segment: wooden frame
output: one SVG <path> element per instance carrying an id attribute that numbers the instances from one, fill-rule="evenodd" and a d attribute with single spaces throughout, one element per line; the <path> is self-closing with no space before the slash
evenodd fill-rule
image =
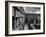
<path id="1" fill-rule="evenodd" d="M 28 2 L 16 1 L 5 1 L 5 36 L 15 36 L 24 35 L 33 35 L 40 34 L 44 34 L 45 32 L 45 3 L 35 2 Z M 22 3 L 31 4 L 42 4 L 43 6 L 43 22 L 44 20 L 43 25 L 43 32 L 41 33 L 32 33 L 20 34 L 11 34 L 9 35 L 8 32 L 9 32 L 8 29 L 8 2 L 9 2 L 13 3 L 11 2 L 15 3 L 14 2 L 18 3 Z"/>

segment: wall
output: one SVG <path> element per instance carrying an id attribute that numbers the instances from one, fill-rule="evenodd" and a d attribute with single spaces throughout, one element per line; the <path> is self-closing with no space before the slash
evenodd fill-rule
<path id="1" fill-rule="evenodd" d="M 5 0 L 0 0 L 0 37 L 5 37 Z M 45 32 L 45 34 L 40 34 L 40 35 L 24 35 L 24 36 L 12 36 L 12 37 L 46 37 L 46 32 Z M 28 2 L 44 2 L 45 3 L 45 9 L 46 9 L 46 0 L 19 0 L 19 1 L 28 1 Z M 46 26 L 46 23 L 45 23 L 45 26 Z M 7 37 L 10 37 L 10 36 L 7 36 Z M 18 0 L 16 0 L 17 2 Z M 46 20 L 45 21 L 46 22 Z M 46 29 L 46 27 L 45 28 Z M 15 1 L 15 0 L 14 1 Z M 46 12 L 46 11 L 45 11 Z M 46 14 L 46 13 L 45 13 Z M 46 16 L 46 15 L 45 16 Z M 46 17 L 45 18 L 46 18 Z M 46 30 L 45 31 L 46 31 Z"/>

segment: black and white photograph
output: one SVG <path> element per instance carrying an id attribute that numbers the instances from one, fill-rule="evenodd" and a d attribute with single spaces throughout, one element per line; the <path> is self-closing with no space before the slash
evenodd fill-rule
<path id="1" fill-rule="evenodd" d="M 10 35 L 10 36 L 23 35 L 29 35 L 40 34 L 44 34 L 45 32 L 45 3 L 35 2 L 20 2 L 14 1 L 10 2 L 12 1 L 9 1 L 5 2 L 5 20 L 6 18 L 5 23 L 5 34 L 6 36 Z"/>
<path id="2" fill-rule="evenodd" d="M 22 7 L 13 7 L 14 11 L 13 12 L 12 21 L 13 19 L 12 24 L 13 28 L 11 29 L 16 30 L 31 30 L 36 29 L 40 29 L 40 24 L 41 20 L 40 17 L 41 19 L 40 15 L 42 14 L 36 14 L 34 13 L 40 12 L 40 7 L 24 7 L 26 8 Z M 29 13 L 28 14 L 28 12 L 29 12 Z"/>

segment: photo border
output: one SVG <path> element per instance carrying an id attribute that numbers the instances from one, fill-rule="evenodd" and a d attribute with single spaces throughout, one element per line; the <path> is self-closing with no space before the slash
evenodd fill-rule
<path id="1" fill-rule="evenodd" d="M 5 36 L 14 36 L 25 35 L 32 35 L 41 34 L 45 34 L 45 3 L 37 2 L 31 2 L 19 1 L 5 1 Z M 41 33 L 32 33 L 20 34 L 13 34 L 9 35 L 8 32 L 8 2 L 12 2 L 15 3 L 13 2 L 22 3 L 26 3 L 31 4 L 29 3 L 36 4 L 43 4 L 43 32 Z"/>

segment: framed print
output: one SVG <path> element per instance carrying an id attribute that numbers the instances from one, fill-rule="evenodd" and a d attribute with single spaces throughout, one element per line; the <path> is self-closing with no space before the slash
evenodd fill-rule
<path id="1" fill-rule="evenodd" d="M 40 34 L 44 34 L 45 32 L 45 3 L 35 2 L 24 2 L 20 1 L 22 2 L 18 1 L 6 1 L 5 4 L 5 34 L 6 36 L 10 36 L 23 35 L 29 35 Z"/>

